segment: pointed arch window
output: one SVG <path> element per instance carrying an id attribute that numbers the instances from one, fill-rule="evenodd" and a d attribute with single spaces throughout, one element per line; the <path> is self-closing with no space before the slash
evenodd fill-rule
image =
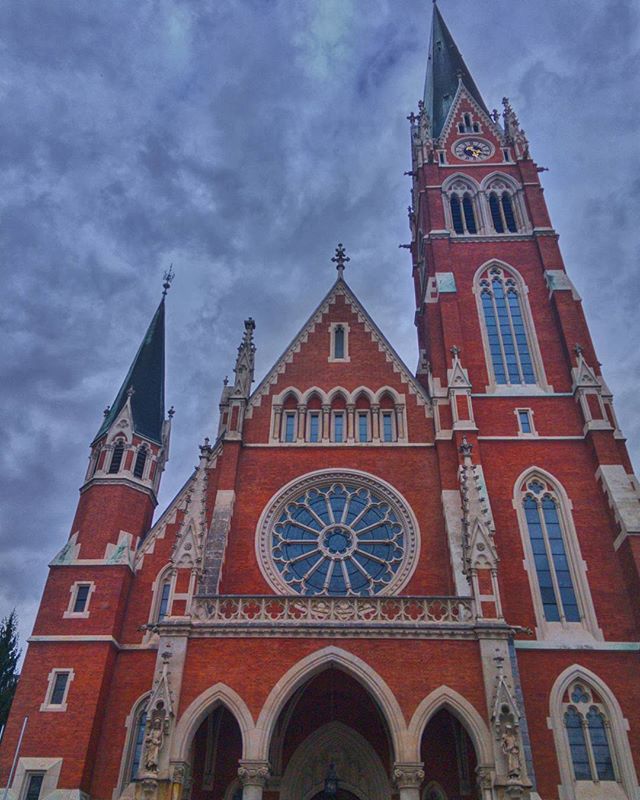
<path id="1" fill-rule="evenodd" d="M 116 442 L 113 448 L 111 459 L 108 472 L 110 474 L 114 474 L 120 471 L 125 448 L 123 440 L 119 439 Z"/>
<path id="2" fill-rule="evenodd" d="M 471 181 L 457 177 L 443 189 L 448 199 L 449 211 L 449 225 L 457 235 L 476 235 L 479 231 L 477 201 L 477 187 Z"/>
<path id="3" fill-rule="evenodd" d="M 509 385 L 536 384 L 536 378 L 531 351 L 530 342 L 523 311 L 524 300 L 514 277 L 507 271 L 499 267 L 491 267 L 480 280 L 480 296 L 491 361 L 496 384 Z"/>
<path id="4" fill-rule="evenodd" d="M 575 682 L 568 690 L 564 699 L 564 723 L 571 760 L 574 781 L 616 781 L 617 777 L 609 722 L 601 697 L 585 683 Z"/>
<path id="5" fill-rule="evenodd" d="M 147 720 L 147 712 L 149 696 L 148 693 L 134 703 L 126 722 L 126 726 L 128 731 L 122 755 L 119 780 L 120 791 L 122 792 L 131 782 L 139 780 L 139 770 L 142 760 Z"/>
<path id="6" fill-rule="evenodd" d="M 159 623 L 164 620 L 168 614 L 171 594 L 171 579 L 167 578 L 163 582 L 161 587 L 157 619 Z"/>
<path id="7" fill-rule="evenodd" d="M 509 192 L 505 190 L 500 193 L 495 191 L 490 192 L 489 197 L 489 203 L 494 230 L 498 233 L 503 233 L 507 231 L 513 233 L 518 232 L 512 198 Z"/>
<path id="8" fill-rule="evenodd" d="M 345 355 L 345 331 L 343 326 L 339 325 L 335 327 L 334 338 L 334 358 L 339 359 L 343 359 Z"/>
<path id="9" fill-rule="evenodd" d="M 133 730 L 131 760 L 129 774 L 129 781 L 133 781 L 137 779 L 143 751 L 147 718 L 147 705 L 146 700 L 139 710 L 136 716 Z"/>
<path id="10" fill-rule="evenodd" d="M 142 479 L 144 474 L 147 459 L 148 451 L 146 446 L 142 445 L 138 450 L 136 456 L 133 473 L 135 478 Z"/>
<path id="11" fill-rule="evenodd" d="M 536 573 L 545 619 L 551 622 L 581 622 L 581 617 L 559 514 L 558 500 L 546 485 L 540 479 L 533 479 L 527 485 L 523 503 L 528 533 L 533 554 Z"/>
<path id="12" fill-rule="evenodd" d="M 514 498 L 525 554 L 525 561 L 537 623 L 537 634 L 540 639 L 554 638 L 559 641 L 566 637 L 573 642 L 591 643 L 604 638 L 599 628 L 587 578 L 586 565 L 581 556 L 580 546 L 571 511 L 571 503 L 564 490 L 552 477 L 537 469 L 533 469 L 517 483 Z"/>

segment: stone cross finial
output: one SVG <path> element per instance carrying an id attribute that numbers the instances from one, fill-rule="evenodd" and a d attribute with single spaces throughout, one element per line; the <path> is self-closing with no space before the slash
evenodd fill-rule
<path id="1" fill-rule="evenodd" d="M 453 345 L 450 349 L 450 352 L 455 360 L 458 358 L 461 351 L 456 345 Z"/>
<path id="2" fill-rule="evenodd" d="M 584 352 L 584 348 L 578 343 L 576 343 L 574 349 L 574 351 L 579 358 Z"/>
<path id="3" fill-rule="evenodd" d="M 135 392 L 135 390 L 133 386 L 131 386 L 128 388 L 126 393 L 128 398 L 131 398 Z"/>
<path id="4" fill-rule="evenodd" d="M 342 278 L 345 266 L 346 263 L 350 261 L 350 258 L 346 254 L 344 247 L 342 243 L 338 243 L 335 253 L 335 257 L 332 257 L 331 261 L 336 264 L 336 268 L 338 272 L 340 278 Z"/>
<path id="5" fill-rule="evenodd" d="M 168 412 L 168 416 L 170 420 L 171 419 L 174 417 L 175 413 L 175 409 L 173 405 L 169 408 Z"/>

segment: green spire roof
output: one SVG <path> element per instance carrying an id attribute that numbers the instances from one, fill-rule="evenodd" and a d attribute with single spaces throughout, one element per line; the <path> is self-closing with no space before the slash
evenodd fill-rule
<path id="1" fill-rule="evenodd" d="M 489 117 L 489 112 L 453 38 L 449 31 L 437 6 L 433 5 L 433 17 L 424 95 L 425 109 L 430 118 L 432 135 L 435 139 L 441 134 L 458 87 L 459 73 L 465 87 Z"/>
<path id="2" fill-rule="evenodd" d="M 163 297 L 155 313 L 131 366 L 111 408 L 95 438 L 99 438 L 105 434 L 121 412 L 127 401 L 130 389 L 133 389 L 131 400 L 134 432 L 157 443 L 161 443 L 164 416 L 165 305 Z"/>

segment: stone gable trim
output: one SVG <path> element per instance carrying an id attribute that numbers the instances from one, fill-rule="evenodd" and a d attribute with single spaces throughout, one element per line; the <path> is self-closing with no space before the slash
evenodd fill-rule
<path id="1" fill-rule="evenodd" d="M 419 405 L 424 406 L 426 416 L 432 416 L 430 399 L 422 386 L 416 379 L 357 298 L 346 282 L 339 278 L 277 361 L 250 396 L 245 417 L 250 419 L 254 407 L 261 406 L 262 396 L 267 396 L 280 375 L 285 372 L 287 364 L 292 362 L 294 355 L 300 352 L 301 346 L 305 344 L 339 294 L 343 296 L 354 312 L 359 322 L 363 324 L 372 341 L 385 356 L 387 362 L 391 364 L 394 371 L 400 375 L 401 381 L 407 385 L 410 394 L 414 395 Z"/>
<path id="2" fill-rule="evenodd" d="M 487 132 L 490 132 L 497 140 L 500 147 L 505 146 L 505 138 L 504 133 L 500 127 L 496 124 L 486 112 L 477 102 L 461 81 L 460 82 L 446 120 L 439 137 L 436 141 L 439 147 L 444 148 L 451 134 L 454 120 L 463 99 L 467 99 L 475 112 L 487 121 L 488 127 Z M 483 132 L 476 134 L 468 134 L 480 137 L 485 135 Z M 483 165 L 490 163 L 490 158 Z"/>

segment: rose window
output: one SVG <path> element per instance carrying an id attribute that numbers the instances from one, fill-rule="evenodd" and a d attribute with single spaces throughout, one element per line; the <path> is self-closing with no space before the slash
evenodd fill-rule
<path id="1" fill-rule="evenodd" d="M 263 523 L 262 542 L 268 576 L 279 589 L 306 595 L 372 595 L 388 591 L 409 575 L 416 549 L 415 528 L 412 515 L 398 496 L 385 485 L 358 473 L 341 473 L 308 478 L 288 488 L 270 508 Z"/>

